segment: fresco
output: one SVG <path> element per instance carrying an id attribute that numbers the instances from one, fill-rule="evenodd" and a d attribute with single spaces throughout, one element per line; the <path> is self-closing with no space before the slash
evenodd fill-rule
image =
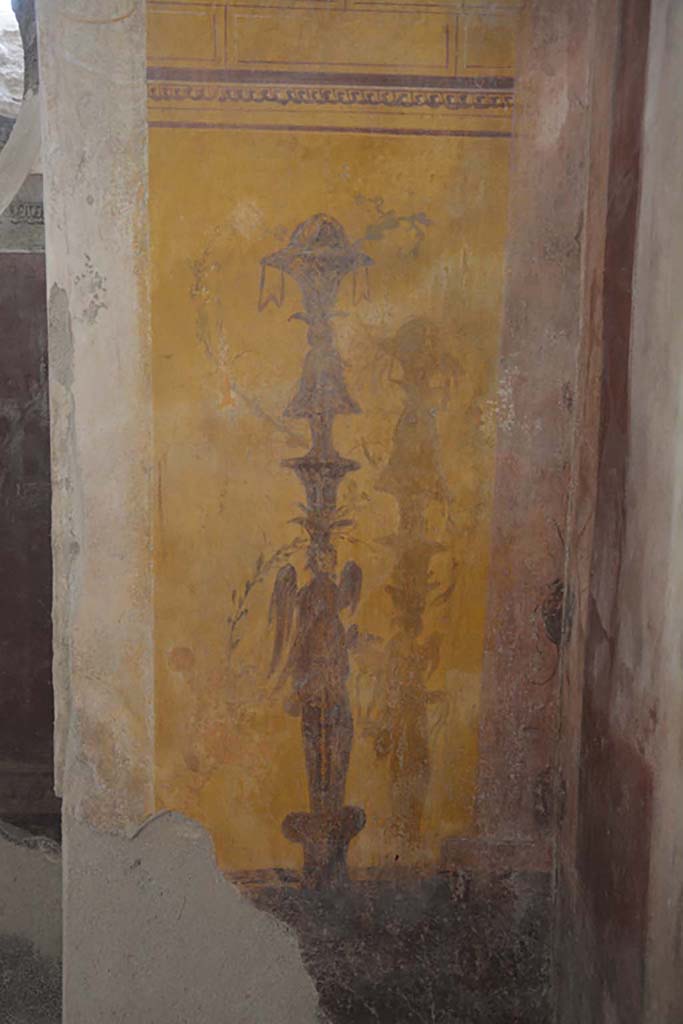
<path id="1" fill-rule="evenodd" d="M 258 902 L 296 927 L 328 1011 L 335 1020 L 455 1019 L 457 994 L 439 994 L 437 1017 L 421 1017 L 428 998 L 422 967 L 405 979 L 418 1016 L 400 1015 L 386 979 L 416 940 L 397 908 L 413 905 L 436 985 L 454 966 L 441 960 L 462 930 L 453 889 L 442 889 L 443 845 L 474 830 L 480 692 L 487 607 L 497 434 L 506 415 L 498 380 L 517 4 L 458 2 L 207 3 L 148 0 L 150 208 L 156 498 L 155 534 L 156 806 L 182 811 L 211 830 L 220 867 Z M 370 948 L 357 940 L 370 914 L 381 937 L 369 945 L 390 950 L 371 983 L 361 982 Z"/>

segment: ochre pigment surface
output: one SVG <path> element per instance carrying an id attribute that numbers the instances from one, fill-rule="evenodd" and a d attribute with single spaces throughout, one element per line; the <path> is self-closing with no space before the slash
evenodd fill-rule
<path id="1" fill-rule="evenodd" d="M 498 405 L 497 374 L 506 232 L 515 10 L 422 7 L 309 7 L 151 2 L 148 16 L 155 494 L 156 804 L 197 818 L 212 832 L 222 868 L 241 874 L 302 867 L 302 850 L 283 820 L 299 811 L 331 815 L 356 807 L 347 863 L 355 876 L 394 864 L 438 866 L 442 840 L 471 830 L 477 765 L 478 708 L 486 613 Z"/>
<path id="2" fill-rule="evenodd" d="M 164 3 L 148 2 L 148 119 L 154 498 L 155 806 L 196 819 L 212 834 L 219 866 L 257 905 L 294 929 L 324 1013 L 334 1022 L 467 1019 L 546 1021 L 548 1001 L 548 890 L 543 839 L 511 851 L 508 834 L 482 836 L 476 812 L 482 773 L 479 740 L 491 588 L 506 580 L 506 563 L 490 566 L 501 431 L 510 431 L 514 396 L 500 376 L 517 12 L 516 4 L 300 4 Z"/>

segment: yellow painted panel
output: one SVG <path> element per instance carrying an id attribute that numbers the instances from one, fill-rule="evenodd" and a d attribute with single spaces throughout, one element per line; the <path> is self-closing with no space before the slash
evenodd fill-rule
<path id="1" fill-rule="evenodd" d="M 423 15 L 375 12 L 371 13 L 318 10 L 314 13 L 306 10 L 263 10 L 246 12 L 242 10 L 229 13 L 228 38 L 230 66 L 245 69 L 296 70 L 384 72 L 421 72 L 427 74 L 446 74 L 454 68 L 454 25 L 443 15 Z"/>
<path id="2" fill-rule="evenodd" d="M 482 15 L 469 14 L 461 19 L 461 36 L 458 49 L 458 73 L 464 75 L 494 75 L 509 76 L 514 74 L 515 60 L 515 45 L 516 39 L 514 30 L 517 14 L 512 12 L 510 14 Z"/>
<path id="3" fill-rule="evenodd" d="M 433 550 L 411 585 L 424 608 L 420 646 L 441 637 L 428 689 L 438 694 L 428 711 L 429 769 L 418 840 L 404 855 L 420 862 L 438 862 L 441 840 L 470 826 L 476 773 L 479 684 L 482 662 L 494 462 L 496 377 L 506 216 L 508 147 L 504 140 L 213 132 L 164 128 L 151 131 L 150 200 L 153 265 L 154 425 L 158 490 L 155 548 L 157 683 L 157 791 L 159 806 L 176 808 L 204 822 L 213 833 L 222 867 L 243 871 L 300 865 L 301 849 L 282 834 L 284 816 L 308 805 L 300 722 L 286 713 L 287 688 L 268 672 L 273 635 L 267 610 L 277 568 L 291 558 L 302 582 L 306 577 L 301 529 L 294 523 L 304 494 L 294 474 L 281 463 L 307 450 L 306 424 L 281 415 L 296 390 L 307 348 L 305 324 L 290 318 L 302 307 L 297 288 L 288 283 L 283 307 L 258 308 L 261 258 L 286 244 L 293 228 L 318 211 L 334 216 L 372 258 L 368 296 L 355 305 L 352 281 L 342 287 L 336 331 L 350 393 L 362 412 L 335 420 L 337 449 L 361 465 L 342 485 L 339 498 L 353 524 L 339 542 L 339 566 L 352 558 L 363 568 L 363 589 L 356 620 L 361 636 L 348 684 L 356 727 L 346 797 L 366 810 L 367 825 L 350 847 L 350 865 L 356 872 L 393 862 L 400 837 L 400 802 L 411 784 L 391 762 L 391 701 L 382 681 L 400 652 L 395 587 L 402 587 L 400 554 L 391 538 L 401 532 L 395 473 L 402 460 L 409 485 L 428 492 L 425 523 Z M 429 457 L 406 454 L 415 400 L 432 409 Z M 416 392 L 406 392 L 400 379 L 422 354 L 433 364 Z M 419 786 L 422 754 L 408 751 Z"/>
<path id="4" fill-rule="evenodd" d="M 156 503 L 154 530 L 157 806 L 187 813 L 211 830 L 221 867 L 239 874 L 302 866 L 289 815 L 310 811 L 307 827 L 336 828 L 348 808 L 362 808 L 366 822 L 349 846 L 349 865 L 356 875 L 400 864 L 438 865 L 442 842 L 472 828 L 498 410 L 497 373 L 507 207 L 510 90 L 434 87 L 419 78 L 454 72 L 457 21 L 470 73 L 478 60 L 502 75 L 514 32 L 511 21 L 444 10 L 244 8 L 230 5 L 227 32 L 231 68 L 261 70 L 259 76 L 166 76 L 150 81 L 150 210 Z M 211 61 L 205 6 L 191 0 L 187 39 L 150 28 L 155 63 Z M 343 777 L 346 791 L 316 811 L 322 780 Z M 322 86 L 310 72 L 332 70 L 365 76 Z M 368 73 L 400 71 L 412 81 L 374 85 Z M 284 655 L 273 665 L 275 638 L 282 627 Z M 152 3 L 151 16 L 176 5 Z M 269 70 L 298 72 L 272 81 Z"/>
<path id="5" fill-rule="evenodd" d="M 212 67 L 222 67 L 225 60 L 225 9 L 214 3 L 161 2 L 152 0 L 148 12 L 148 55 L 151 63 L 170 66 L 184 64 Z"/>

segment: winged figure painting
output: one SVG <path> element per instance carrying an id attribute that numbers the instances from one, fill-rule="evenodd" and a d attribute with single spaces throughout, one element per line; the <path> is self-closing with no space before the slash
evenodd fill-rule
<path id="1" fill-rule="evenodd" d="M 345 783 L 353 737 L 353 722 L 347 690 L 347 682 L 350 670 L 349 651 L 353 644 L 357 627 L 344 625 L 341 615 L 355 611 L 360 595 L 363 574 L 356 562 L 348 561 L 344 567 L 338 585 L 330 572 L 318 571 L 309 583 L 299 588 L 295 569 L 291 564 L 281 568 L 276 580 L 271 605 L 271 618 L 276 626 L 271 672 L 282 663 L 282 678 L 292 684 L 292 690 L 286 706 L 290 713 L 301 716 L 306 765 L 312 813 L 328 813 L 338 811 L 343 807 Z"/>

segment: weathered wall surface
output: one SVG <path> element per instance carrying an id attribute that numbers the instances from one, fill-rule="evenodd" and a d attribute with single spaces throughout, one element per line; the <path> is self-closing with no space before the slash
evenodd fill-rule
<path id="1" fill-rule="evenodd" d="M 301 847 L 283 832 L 282 821 L 308 804 L 302 732 L 314 730 L 315 685 L 301 682 L 306 671 L 341 673 L 339 707 L 348 719 L 346 799 L 367 817 L 348 851 L 350 867 L 363 874 L 399 865 L 435 869 L 445 838 L 472 831 L 498 408 L 497 379 L 506 226 L 510 120 L 517 12 L 513 4 L 471 15 L 459 2 L 437 11 L 417 2 L 402 12 L 278 9 L 278 14 L 221 2 L 212 9 L 188 0 L 181 4 L 149 3 L 150 209 L 156 486 L 154 537 L 157 802 L 180 809 L 211 828 L 223 867 L 247 873 L 301 868 Z M 343 583 L 359 571 L 363 584 L 334 627 L 305 621 L 328 579 Z M 294 625 L 272 670 L 280 572 L 293 579 Z M 316 438 L 308 456 L 309 423 L 328 415 L 339 457 L 314 465 L 328 442 Z M 336 286 L 325 311 L 306 246 Z M 338 480 L 335 495 L 317 499 L 315 471 Z M 208 29 L 228 43 L 205 51 Z M 353 644 L 332 639 L 342 625 L 354 634 Z"/>
<path id="2" fill-rule="evenodd" d="M 538 2 L 527 6 L 516 95 L 516 114 L 501 365 L 501 393 L 508 406 L 499 423 L 492 563 L 481 721 L 478 796 L 480 829 L 517 861 L 550 870 L 556 812 L 554 779 L 559 697 L 558 661 L 563 629 L 565 536 L 580 330 L 581 268 L 587 171 L 590 3 Z"/>
<path id="3" fill-rule="evenodd" d="M 124 978 L 133 935 L 118 911 L 143 899 L 124 870 L 136 841 L 125 837 L 158 803 L 200 818 L 216 836 L 219 864 L 233 872 L 258 906 L 297 929 L 303 959 L 291 960 L 290 996 L 312 1012 L 311 975 L 324 1011 L 336 1021 L 398 1018 L 547 1021 L 557 648 L 561 642 L 563 539 L 575 374 L 587 83 L 582 18 L 562 6 L 532 5 L 524 37 L 511 200 L 508 161 L 517 4 L 415 6 L 401 15 L 405 31 L 389 39 L 383 11 L 327 12 L 298 40 L 296 7 L 268 34 L 263 14 L 225 4 L 150 4 L 150 176 L 147 172 L 144 5 L 114 5 L 105 18 L 84 1 L 40 8 L 47 186 L 56 592 L 57 765 L 66 807 L 66 1020 L 134 1018 L 139 997 L 124 985 L 86 985 L 92 954 L 116 935 L 116 977 Z M 183 986 L 198 999 L 205 975 L 181 969 L 181 930 L 170 929 L 149 977 L 171 1015 L 185 1012 Z M 157 876 L 175 888 L 175 845 L 152 826 L 142 833 Z M 183 912 L 200 929 L 205 888 L 215 891 L 214 876 L 183 852 L 197 885 Z M 268 678 L 269 616 L 291 643 L 282 677 Z M 227 886 L 224 905 L 196 940 L 210 947 L 239 920 Z M 234 949 L 246 972 L 264 920 L 251 906 Z M 282 285 L 285 272 L 302 287 L 302 307 Z M 165 921 L 166 897 L 161 884 L 149 899 Z M 313 692 L 323 678 L 334 716 Z M 147 321 L 148 281 L 152 281 L 152 340 Z"/>
<path id="4" fill-rule="evenodd" d="M 327 1014 L 342 1023 L 363 1015 L 504 1020 L 511 1011 L 538 1022 L 548 1015 L 548 930 L 563 541 L 577 339 L 586 65 L 571 56 L 580 20 L 539 4 L 531 11 L 524 40 L 511 198 L 508 162 L 516 4 L 406 5 L 399 16 L 382 8 L 268 13 L 220 2 L 210 9 L 191 0 L 175 6 L 149 3 L 150 195 L 156 490 L 154 505 L 157 801 L 201 820 L 216 838 L 219 861 L 257 901 L 296 928 Z M 309 750 L 328 729 L 347 744 L 338 800 L 361 808 L 365 818 L 347 849 L 351 884 L 341 894 L 312 879 L 339 807 L 326 804 Z M 338 687 L 324 729 L 316 726 L 317 696 L 331 674 Z M 348 275 L 336 304 L 319 296 L 320 278 Z M 344 596 L 349 567 L 363 570 L 357 610 Z M 445 949 L 476 948 L 474 961 L 450 971 Z M 337 452 L 330 452 L 314 417 L 333 417 Z M 340 479 L 331 499 L 316 491 L 316 474 Z M 279 620 L 284 658 L 268 676 Z M 343 625 L 315 608 L 340 601 Z M 438 67 L 435 39 L 453 41 Z M 306 838 L 318 820 L 316 846 Z"/>
<path id="5" fill-rule="evenodd" d="M 47 381 L 47 327 L 44 256 L 39 253 L 0 251 L 0 442 L 2 457 L 0 500 L 3 527 L 0 536 L 0 566 L 5 583 L 0 596 L 0 817 L 54 833 L 60 807 L 54 796 L 52 759 L 53 701 L 51 682 L 51 652 L 50 462 Z M 0 250 L 9 232 L 0 220 Z M 12 241 L 17 244 L 20 226 L 13 224 Z"/>
<path id="6" fill-rule="evenodd" d="M 61 1017 L 61 897 L 62 867 L 59 847 L 48 840 L 35 838 L 17 829 L 0 824 L 0 1017 L 7 1024 L 59 1024 Z"/>
<path id="7" fill-rule="evenodd" d="M 681 781 L 683 777 L 683 651 L 681 647 L 680 611 L 683 606 L 683 419 L 683 297 L 680 285 L 683 274 L 683 188 L 680 175 L 671 175 L 671 168 L 683 166 L 683 138 L 679 128 L 683 89 L 683 8 L 673 0 L 653 0 L 643 147 L 643 172 L 635 278 L 631 386 L 631 466 L 626 499 L 635 511 L 627 551 L 622 646 L 635 678 L 634 702 L 639 705 L 654 782 L 648 896 L 644 1015 L 645 1024 L 672 1024 L 683 1019 L 683 815 L 681 805 Z M 643 827 L 636 806 L 632 829 Z"/>
<path id="8" fill-rule="evenodd" d="M 50 459 L 48 409 L 47 330 L 42 193 L 41 176 L 34 174 L 21 184 L 31 161 L 11 158 L 9 171 L 2 151 L 15 119 L 0 117 L 0 374 L 0 570 L 3 582 L 0 603 L 0 1017 L 12 1024 L 57 1024 L 61 1017 L 61 864 L 59 847 L 44 838 L 35 839 L 30 835 L 60 837 L 60 807 L 53 788 L 53 697 L 51 683 Z M 22 39 L 15 18 L 9 11 L 0 22 L 0 112 L 16 116 L 24 88 Z M 16 2 L 33 72 L 31 84 L 36 85 L 35 27 L 31 2 Z"/>
<path id="9" fill-rule="evenodd" d="M 595 234 L 592 263 L 587 266 L 585 355 L 588 403 L 579 434 L 588 439 L 599 421 L 598 446 L 593 452 L 586 442 L 577 463 L 570 578 L 580 597 L 575 640 L 565 658 L 564 744 L 567 805 L 559 846 L 558 1007 L 562 1022 L 679 1021 L 683 1000 L 681 964 L 681 862 L 680 811 L 681 661 L 679 629 L 681 507 L 680 503 L 681 313 L 675 281 L 681 276 L 680 187 L 670 185 L 669 169 L 681 162 L 680 141 L 674 123 L 682 92 L 677 52 L 681 45 L 681 13 L 677 4 L 652 3 L 652 26 L 648 4 L 618 3 L 603 24 L 601 53 L 615 52 L 611 84 L 596 74 L 595 113 L 608 128 L 594 131 L 595 182 L 594 223 L 604 224 L 604 242 Z M 596 401 L 596 367 L 602 367 L 602 387 Z M 647 83 L 647 102 L 643 127 L 643 99 Z M 595 502 L 593 539 L 590 506 Z"/>
<path id="10" fill-rule="evenodd" d="M 54 660 L 56 773 L 70 812 L 109 829 L 139 824 L 152 808 L 151 749 L 153 704 L 152 693 L 149 498 L 149 367 L 145 310 L 145 259 L 146 135 L 144 117 L 144 21 L 140 9 L 113 3 L 101 18 L 94 3 L 44 4 L 39 11 L 43 137 L 50 342 L 50 407 L 53 465 Z"/>
<path id="11" fill-rule="evenodd" d="M 224 1024 L 226 1016 L 256 1022 L 287 1019 L 314 1023 L 318 999 L 290 935 L 241 899 L 215 871 L 209 840 L 196 828 L 152 823 L 137 840 L 127 838 L 152 810 L 153 712 L 151 658 L 149 387 L 149 354 L 146 312 L 146 125 L 144 4 L 112 4 L 103 18 L 99 3 L 53 4 L 50 0 L 39 7 L 46 190 L 50 350 L 50 386 L 53 465 L 55 685 L 57 694 L 56 767 L 65 806 L 64 925 L 64 1019 L 69 1022 L 163 1020 L 165 1024 L 180 1024 L 199 1010 L 203 1020 Z M 100 986 L 92 986 L 92 971 L 104 971 Z"/>
<path id="12" fill-rule="evenodd" d="M 595 939 L 586 920 L 576 868 L 576 849 L 579 808 L 579 771 L 582 740 L 582 709 L 585 651 L 589 606 L 589 581 L 593 549 L 593 533 L 596 495 L 603 350 L 602 337 L 607 191 L 613 125 L 612 112 L 619 17 L 619 4 L 604 5 L 601 17 L 588 18 L 588 53 L 602 57 L 593 58 L 590 97 L 591 114 L 588 153 L 588 187 L 584 220 L 586 228 L 580 315 L 583 327 L 577 375 L 578 381 L 571 492 L 567 529 L 568 549 L 567 584 L 574 597 L 571 631 L 567 631 L 561 668 L 562 701 L 558 753 L 558 790 L 559 806 L 556 858 L 556 930 L 554 956 L 557 981 L 555 996 L 560 1021 L 588 1021 L 595 1010 Z"/>
<path id="13" fill-rule="evenodd" d="M 405 6 L 405 32 L 385 37 L 379 10 L 266 13 L 227 3 L 112 3 L 104 16 L 92 0 L 44 1 L 40 9 L 47 188 L 54 472 L 57 765 L 66 807 L 66 1022 L 182 1020 L 199 1005 L 208 1024 L 221 1024 L 226 1007 L 248 1020 L 375 1019 L 547 1022 L 553 824 L 567 797 L 561 875 L 570 915 L 593 928 L 583 946 L 609 945 L 628 981 L 619 988 L 607 965 L 582 987 L 586 1012 L 637 1013 L 643 992 L 644 903 L 651 860 L 642 833 L 624 831 L 635 814 L 664 815 L 652 786 L 651 707 L 635 709 L 635 653 L 614 614 L 641 531 L 620 518 L 627 501 L 625 405 L 632 249 L 638 187 L 642 4 L 601 5 L 541 2 L 528 5 L 521 47 L 512 174 L 507 174 L 514 3 Z M 217 874 L 206 833 L 172 815 L 131 834 L 156 807 L 180 808 L 210 829 L 221 868 L 232 872 L 251 902 Z M 560 679 L 566 690 L 565 719 L 581 729 L 581 773 L 571 773 L 578 745 L 563 744 L 559 785 L 555 771 Z M 577 632 L 559 676 L 559 650 L 577 611 Z M 282 669 L 268 677 L 272 634 L 278 635 Z M 569 491 L 571 580 L 563 580 Z M 673 854 L 662 845 L 653 892 Z M 609 794 L 605 827 L 594 791 Z M 596 435 L 599 397 L 603 419 L 597 454 L 589 441 Z M 207 959 L 187 955 L 187 934 Z M 590 511 L 597 492 L 595 546 Z M 595 591 L 583 587 L 592 563 Z"/>
<path id="14" fill-rule="evenodd" d="M 42 183 L 39 175 L 30 175 L 0 215 L 0 447 L 2 454 L 0 477 L 0 507 L 3 513 L 0 540 L 0 565 L 5 582 L 0 599 L 0 819 L 58 836 L 59 805 L 52 790 L 53 706 L 51 672 L 50 452 L 49 447 L 46 307 Z M 1 23 L 3 89 L 19 98 L 10 112 L 16 115 L 24 86 L 24 63 L 21 34 L 14 15 L 8 12 Z M 31 32 L 32 3 L 16 4 L 23 21 L 23 32 L 28 42 Z"/>

